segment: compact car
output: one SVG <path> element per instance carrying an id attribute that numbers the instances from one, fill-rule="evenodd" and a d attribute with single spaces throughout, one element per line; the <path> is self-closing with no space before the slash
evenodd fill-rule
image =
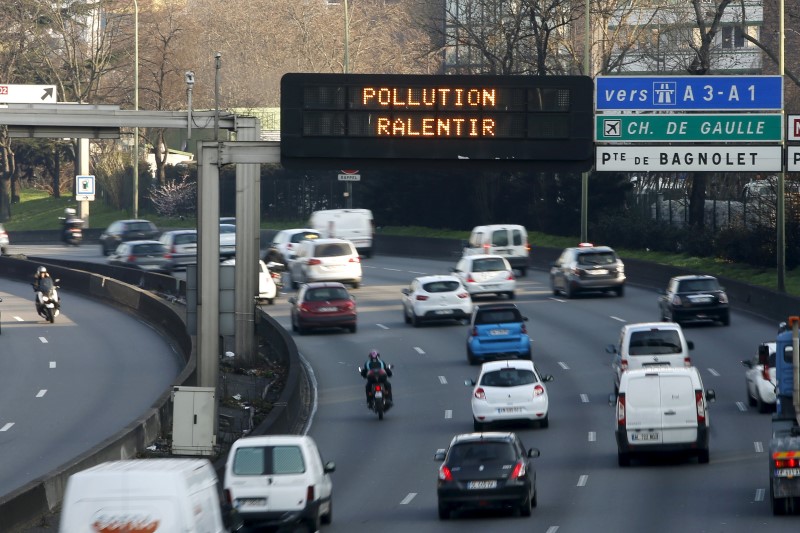
<path id="1" fill-rule="evenodd" d="M 164 246 L 160 241 L 154 240 L 135 240 L 121 243 L 113 253 L 108 256 L 107 263 L 116 266 L 121 266 L 156 272 L 169 272 L 168 261 L 165 256 L 166 250 Z"/>
<path id="2" fill-rule="evenodd" d="M 271 243 L 264 256 L 265 261 L 286 264 L 295 256 L 299 243 L 304 240 L 311 240 L 321 238 L 321 233 L 313 229 L 303 228 L 295 228 L 278 231 L 275 235 Z"/>
<path id="3" fill-rule="evenodd" d="M 158 238 L 160 232 L 156 225 L 147 220 L 141 219 L 126 219 L 112 222 L 99 237 L 102 255 L 107 256 L 117 249 L 118 245 L 123 242 L 138 240 L 154 240 Z"/>
<path id="4" fill-rule="evenodd" d="M 534 426 L 545 428 L 549 426 L 549 401 L 545 383 L 553 380 L 552 375 L 540 375 L 533 362 L 528 360 L 503 360 L 483 363 L 478 380 L 467 380 L 466 384 L 473 387 L 471 402 L 474 430 L 481 431 L 493 422 L 524 421 Z"/>
<path id="5" fill-rule="evenodd" d="M 471 316 L 473 305 L 471 297 L 459 278 L 451 275 L 433 275 L 414 278 L 409 285 L 401 290 L 404 319 L 405 323 L 418 327 L 424 322 L 447 320 L 466 320 Z"/>
<path id="6" fill-rule="evenodd" d="M 185 229 L 183 230 L 173 230 L 162 233 L 158 240 L 166 247 L 165 256 L 167 260 L 167 269 L 171 271 L 177 269 L 184 268 L 188 265 L 197 263 L 197 230 L 193 229 Z"/>
<path id="7" fill-rule="evenodd" d="M 324 328 L 344 328 L 355 334 L 357 328 L 357 309 L 355 299 L 341 282 L 317 282 L 302 285 L 299 290 L 297 296 L 289 298 L 292 330 L 302 335 L 313 329 Z"/>
<path id="8" fill-rule="evenodd" d="M 236 226 L 233 224 L 219 224 L 220 250 L 219 252 L 220 258 L 229 258 L 235 256 L 236 250 Z"/>
<path id="9" fill-rule="evenodd" d="M 297 288 L 302 283 L 308 283 L 320 281 L 335 281 L 349 284 L 355 289 L 360 286 L 362 279 L 362 270 L 360 258 L 353 243 L 343 239 L 328 238 L 324 239 L 308 240 L 301 241 L 294 259 L 289 262 L 289 271 L 292 287 Z"/>
<path id="10" fill-rule="evenodd" d="M 680 323 L 700 321 L 717 321 L 727 327 L 730 323 L 730 313 L 728 295 L 715 277 L 707 275 L 684 275 L 671 278 L 666 289 L 660 296 L 658 301 L 662 320 Z"/>
<path id="11" fill-rule="evenodd" d="M 511 357 L 526 359 L 531 359 L 531 343 L 526 326 L 527 316 L 523 316 L 516 305 L 510 303 L 481 304 L 474 307 L 469 326 L 466 346 L 468 363 L 474 365 L 485 360 L 504 359 Z"/>
<path id="12" fill-rule="evenodd" d="M 741 362 L 746 369 L 745 376 L 748 404 L 757 408 L 759 413 L 765 413 L 773 411 L 776 405 L 776 346 L 776 342 L 767 342 L 759 345 L 759 350 L 753 358 Z"/>
<path id="13" fill-rule="evenodd" d="M 626 279 L 624 265 L 613 249 L 607 246 L 595 246 L 590 243 L 583 243 L 576 247 L 566 248 L 551 266 L 550 271 L 550 281 L 553 295 L 563 294 L 568 299 L 579 293 L 592 291 L 599 292 L 613 291 L 617 296 L 623 296 Z"/>
<path id="14" fill-rule="evenodd" d="M 506 258 L 498 255 L 482 254 L 466 255 L 461 258 L 451 272 L 460 279 L 472 297 L 488 295 L 506 296 L 510 299 L 515 299 L 516 279 L 511 266 Z"/>
<path id="15" fill-rule="evenodd" d="M 438 472 L 437 494 L 439 520 L 448 520 L 454 512 L 466 509 L 508 509 L 518 511 L 521 516 L 530 516 L 532 509 L 537 506 L 536 473 L 531 459 L 541 456 L 537 448 L 526 449 L 521 440 L 515 433 L 487 432 L 455 435 L 446 450 L 438 450 L 433 459 L 441 462 Z"/>

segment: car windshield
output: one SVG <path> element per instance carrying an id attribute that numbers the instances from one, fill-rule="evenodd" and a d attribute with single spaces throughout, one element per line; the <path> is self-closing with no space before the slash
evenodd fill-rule
<path id="1" fill-rule="evenodd" d="M 521 322 L 521 316 L 518 310 L 514 309 L 502 309 L 500 310 L 485 310 L 478 313 L 476 317 L 476 324 L 493 324 L 498 323 Z"/>
<path id="2" fill-rule="evenodd" d="M 147 232 L 152 230 L 152 225 L 148 222 L 131 222 L 128 227 L 129 231 Z"/>
<path id="3" fill-rule="evenodd" d="M 164 250 L 163 245 L 159 243 L 148 243 L 136 245 L 133 251 L 136 255 L 149 254 L 163 254 Z"/>
<path id="4" fill-rule="evenodd" d="M 678 292 L 689 292 L 712 291 L 719 290 L 719 285 L 717 279 L 698 279 L 694 280 L 685 280 L 680 282 L 679 285 Z"/>
<path id="5" fill-rule="evenodd" d="M 290 242 L 294 243 L 298 243 L 303 240 L 319 238 L 319 234 L 311 232 L 300 233 L 296 234 L 291 237 Z"/>
<path id="6" fill-rule="evenodd" d="M 606 265 L 616 263 L 616 257 L 614 253 L 610 252 L 594 252 L 592 253 L 583 253 L 578 255 L 577 261 L 579 265 Z"/>
<path id="7" fill-rule="evenodd" d="M 315 252 L 315 257 L 333 257 L 350 255 L 351 251 L 349 246 L 345 244 L 335 243 L 329 244 L 321 244 L 316 247 Z"/>
<path id="8" fill-rule="evenodd" d="M 642 355 L 665 354 L 681 353 L 682 347 L 680 336 L 676 330 L 650 330 L 646 331 L 632 332 L 628 349 L 629 355 Z"/>
<path id="9" fill-rule="evenodd" d="M 506 368 L 500 370 L 488 372 L 481 378 L 480 384 L 489 387 L 514 387 L 532 384 L 537 382 L 534 374 L 531 370 L 512 368 Z"/>
<path id="10" fill-rule="evenodd" d="M 502 271 L 507 270 L 504 262 L 502 258 L 487 258 L 485 259 L 478 259 L 473 262 L 472 272 L 485 272 Z"/>
<path id="11" fill-rule="evenodd" d="M 346 289 L 341 287 L 333 287 L 329 288 L 320 288 L 307 291 L 305 299 L 307 301 L 324 301 L 348 299 L 349 295 Z"/>
<path id="12" fill-rule="evenodd" d="M 452 292 L 458 290 L 460 286 L 459 282 L 455 280 L 449 280 L 445 281 L 440 281 L 430 282 L 423 285 L 424 290 L 429 293 L 433 293 Z"/>
<path id="13" fill-rule="evenodd" d="M 197 233 L 187 233 L 185 234 L 179 234 L 175 235 L 174 244 L 191 244 L 197 242 Z"/>
<path id="14" fill-rule="evenodd" d="M 448 461 L 451 464 L 473 465 L 498 464 L 507 464 L 515 461 L 515 455 L 511 445 L 503 442 L 471 442 L 457 444 L 452 447 L 449 454 Z"/>

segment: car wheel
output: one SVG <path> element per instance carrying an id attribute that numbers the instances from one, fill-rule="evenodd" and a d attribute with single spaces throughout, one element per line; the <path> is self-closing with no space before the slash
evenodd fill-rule
<path id="1" fill-rule="evenodd" d="M 421 325 L 421 321 L 420 320 L 415 313 L 412 312 L 411 319 L 410 320 L 413 327 L 417 328 Z"/>
<path id="2" fill-rule="evenodd" d="M 318 532 L 321 528 L 321 519 L 318 508 L 314 517 L 310 518 L 306 521 L 306 526 L 310 532 Z"/>
<path id="3" fill-rule="evenodd" d="M 574 296 L 573 291 L 569 282 L 566 282 L 563 291 L 564 296 L 566 299 L 570 299 Z"/>
<path id="4" fill-rule="evenodd" d="M 472 352 L 471 348 L 467 347 L 467 358 L 470 365 L 477 365 L 479 362 Z"/>
<path id="5" fill-rule="evenodd" d="M 624 295 L 624 286 L 620 286 L 615 289 L 616 296 L 619 297 L 623 297 Z"/>
<path id="6" fill-rule="evenodd" d="M 443 504 L 439 503 L 438 506 L 438 516 L 440 520 L 447 520 L 451 517 L 451 512 L 449 508 Z"/>
<path id="7" fill-rule="evenodd" d="M 709 463 L 710 459 L 710 454 L 709 449 L 705 448 L 707 449 L 699 450 L 698 455 L 698 462 L 701 464 L 705 464 Z"/>
<path id="8" fill-rule="evenodd" d="M 510 291 L 506 293 L 508 294 L 507 295 L 509 300 L 514 300 L 515 298 L 515 293 L 514 291 Z"/>
<path id="9" fill-rule="evenodd" d="M 110 254 L 103 243 L 100 244 L 101 250 L 101 252 L 103 256 L 107 256 Z"/>
<path id="10" fill-rule="evenodd" d="M 519 276 L 521 277 L 525 277 L 527 272 L 527 269 L 525 268 L 520 268 L 519 271 Z"/>
<path id="11" fill-rule="evenodd" d="M 354 282 L 351 284 L 353 289 L 358 289 L 360 285 L 360 283 L 358 282 Z"/>
<path id="12" fill-rule="evenodd" d="M 765 403 L 757 392 L 756 395 L 755 402 L 758 412 L 763 414 L 768 412 L 772 409 L 770 405 Z"/>
<path id="13" fill-rule="evenodd" d="M 533 488 L 533 492 L 530 503 L 531 508 L 533 508 L 537 507 L 538 503 L 537 492 L 535 486 Z"/>
<path id="14" fill-rule="evenodd" d="M 328 525 L 332 523 L 332 515 L 333 509 L 332 496 L 329 500 L 328 505 L 328 512 L 322 515 L 321 519 L 321 523 L 324 524 Z"/>
<path id="15" fill-rule="evenodd" d="M 411 324 L 411 320 L 408 313 L 407 314 L 405 307 L 403 310 L 404 319 L 404 323 L 407 324 Z"/>
<path id="16" fill-rule="evenodd" d="M 299 335 L 305 335 L 308 331 L 308 329 L 307 328 L 303 326 L 298 322 L 297 327 L 297 331 Z"/>
<path id="17" fill-rule="evenodd" d="M 623 452 L 618 451 L 618 465 L 621 467 L 625 467 L 630 466 L 630 454 Z"/>
<path id="18" fill-rule="evenodd" d="M 538 421 L 538 423 L 539 427 L 544 429 L 549 427 L 549 415 L 546 415 L 546 416 Z"/>
<path id="19" fill-rule="evenodd" d="M 555 284 L 551 282 L 551 287 L 553 296 L 557 296 L 561 293 L 559 291 L 555 286 Z"/>
<path id="20" fill-rule="evenodd" d="M 531 513 L 532 499 L 530 493 L 529 493 L 527 498 L 519 505 L 519 510 L 520 516 L 525 517 L 530 517 Z"/>
<path id="21" fill-rule="evenodd" d="M 749 387 L 746 381 L 746 395 L 748 403 L 749 406 L 754 407 L 757 405 L 757 401 L 753 395 L 751 395 Z"/>
<path id="22" fill-rule="evenodd" d="M 729 312 L 726 312 L 725 314 L 721 316 L 721 322 L 723 326 L 729 326 L 730 324 L 730 316 Z"/>
<path id="23" fill-rule="evenodd" d="M 350 326 L 349 329 L 350 333 L 356 333 L 357 329 L 357 325 L 353 324 L 355 325 Z"/>

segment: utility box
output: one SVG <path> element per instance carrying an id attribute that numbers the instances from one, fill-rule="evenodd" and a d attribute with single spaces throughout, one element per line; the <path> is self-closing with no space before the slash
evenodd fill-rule
<path id="1" fill-rule="evenodd" d="M 172 455 L 197 455 L 210 456 L 216 443 L 214 416 L 216 403 L 214 387 L 203 387 L 175 386 L 173 392 Z"/>

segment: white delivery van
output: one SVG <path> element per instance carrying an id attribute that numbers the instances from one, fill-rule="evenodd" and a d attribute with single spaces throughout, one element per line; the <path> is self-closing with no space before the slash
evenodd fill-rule
<path id="1" fill-rule="evenodd" d="M 527 231 L 523 226 L 511 224 L 496 224 L 473 227 L 469 240 L 464 242 L 463 255 L 471 255 L 482 254 L 499 255 L 505 257 L 513 269 L 519 272 L 520 277 L 525 277 L 529 264 L 530 249 Z"/>
<path id="2" fill-rule="evenodd" d="M 233 443 L 226 461 L 224 481 L 225 500 L 235 509 L 244 524 L 253 528 L 283 526 L 306 525 L 309 531 L 319 531 L 321 523 L 330 524 L 332 517 L 332 482 L 329 474 L 335 470 L 334 462 L 324 463 L 313 438 L 303 435 L 271 435 L 240 438 Z"/>
<path id="3" fill-rule="evenodd" d="M 615 433 L 618 447 L 618 462 L 620 466 L 628 466 L 632 455 L 645 453 L 688 452 L 696 455 L 700 463 L 709 463 L 709 431 L 710 425 L 708 403 L 715 400 L 714 389 L 705 390 L 697 367 L 660 367 L 628 370 L 622 376 L 616 401 Z"/>
<path id="4" fill-rule="evenodd" d="M 368 258 L 372 257 L 373 249 L 374 225 L 372 212 L 367 209 L 333 209 L 312 212 L 309 222 L 309 227 L 321 233 L 322 237 L 329 238 L 337 238 L 351 241 L 361 255 Z"/>
<path id="5" fill-rule="evenodd" d="M 124 460 L 107 462 L 69 476 L 63 500 L 59 529 L 59 533 L 95 533 L 103 531 L 145 531 L 149 533 L 225 533 L 225 529 L 221 510 L 218 480 L 211 463 L 206 459 L 165 458 Z"/>

